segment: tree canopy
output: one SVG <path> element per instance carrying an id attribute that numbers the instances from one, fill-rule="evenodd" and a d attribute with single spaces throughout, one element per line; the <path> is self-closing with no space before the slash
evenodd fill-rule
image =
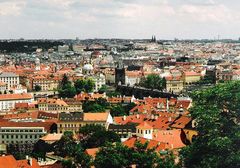
<path id="1" fill-rule="evenodd" d="M 155 74 L 151 74 L 149 75 L 145 78 L 142 78 L 139 84 L 140 86 L 151 89 L 157 89 L 162 91 L 162 90 L 166 88 L 166 82 L 165 78 L 161 78 L 159 75 Z"/>
<path id="2" fill-rule="evenodd" d="M 93 91 L 94 89 L 94 85 L 95 87 L 94 81 L 91 79 L 78 79 L 74 84 L 74 85 L 76 89 L 77 94 L 81 93 L 82 92 L 86 92 L 88 93 Z"/>
<path id="3" fill-rule="evenodd" d="M 96 168 L 105 167 L 113 167 L 117 168 L 130 167 L 131 165 L 135 165 L 140 168 L 176 168 L 177 166 L 174 162 L 174 158 L 171 152 L 169 154 L 168 152 L 163 156 L 156 152 L 154 148 L 150 149 L 147 149 L 147 143 L 143 144 L 139 143 L 141 142 L 136 142 L 134 148 L 129 148 L 125 146 L 120 143 L 112 144 L 108 143 L 104 146 L 100 148 L 99 152 L 98 152 L 94 161 L 94 165 Z"/>
<path id="4" fill-rule="evenodd" d="M 240 82 L 239 81 L 235 82 L 228 82 L 219 84 L 214 87 L 201 91 L 197 91 L 192 94 L 193 102 L 193 106 L 191 109 L 191 114 L 193 118 L 196 122 L 196 128 L 199 133 L 198 137 L 195 140 L 191 145 L 186 147 L 182 152 L 182 156 L 184 164 L 187 167 L 199 168 L 202 167 L 226 167 L 231 168 L 240 167 L 240 127 L 239 123 L 240 115 Z"/>
<path id="5" fill-rule="evenodd" d="M 36 85 L 34 89 L 36 91 L 41 91 L 41 89 L 42 89 L 40 85 Z"/>
<path id="6" fill-rule="evenodd" d="M 58 89 L 59 95 L 60 97 L 65 98 L 73 98 L 76 94 L 77 93 L 75 88 L 71 83 L 69 80 L 67 75 L 65 74 L 64 73 L 63 78 L 60 84 L 60 88 Z"/>
<path id="7" fill-rule="evenodd" d="M 102 98 L 99 98 L 94 101 L 88 101 L 84 102 L 82 107 L 84 112 L 103 112 L 108 108 L 110 104 L 108 103 L 106 99 Z"/>
<path id="8" fill-rule="evenodd" d="M 82 127 L 81 127 L 79 131 L 83 136 L 80 141 L 82 145 L 85 149 L 89 148 L 93 148 L 103 146 L 105 143 L 110 142 L 120 142 L 120 138 L 116 133 L 111 131 L 107 131 L 103 126 L 99 125 L 87 125 Z"/>

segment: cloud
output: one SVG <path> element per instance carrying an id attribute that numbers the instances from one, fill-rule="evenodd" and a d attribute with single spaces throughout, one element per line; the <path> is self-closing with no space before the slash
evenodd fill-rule
<path id="1" fill-rule="evenodd" d="M 25 1 L 20 0 L 16 1 L 12 1 L 10 0 L 8 1 L 0 1 L 0 16 L 17 16 L 21 14 L 22 10 L 25 5 Z"/>
<path id="2" fill-rule="evenodd" d="M 104 37 L 109 38 L 113 37 L 128 38 L 145 38 L 149 37 L 153 34 L 163 38 L 183 37 L 181 38 L 209 37 L 213 35 L 216 31 L 226 36 L 233 34 L 236 36 L 240 27 L 240 2 L 236 0 L 231 0 L 227 1 L 223 0 L 0 0 L 0 24 L 5 26 L 0 28 L 0 37 L 5 38 L 15 37 L 38 38 L 71 38 L 78 36 L 83 38 Z"/>

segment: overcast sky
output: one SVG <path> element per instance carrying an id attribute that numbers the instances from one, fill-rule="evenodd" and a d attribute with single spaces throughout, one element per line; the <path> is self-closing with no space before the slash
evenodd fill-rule
<path id="1" fill-rule="evenodd" d="M 80 39 L 91 38 L 151 38 L 152 34 L 156 35 L 157 39 L 171 39 L 175 38 L 183 39 L 196 38 L 200 39 L 204 38 L 208 38 L 212 39 L 220 34 L 220 38 L 232 38 L 236 39 L 240 37 L 240 0 L 0 0 L 0 39 L 19 38 L 72 38 L 80 37 Z"/>

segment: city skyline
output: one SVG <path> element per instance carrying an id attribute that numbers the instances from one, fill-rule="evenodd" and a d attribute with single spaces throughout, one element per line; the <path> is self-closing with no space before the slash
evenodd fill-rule
<path id="1" fill-rule="evenodd" d="M 95 0 L 90 2 L 82 0 L 44 0 L 40 1 L 22 0 L 0 0 L 0 24 L 2 25 L 0 29 L 0 39 L 15 39 L 19 38 L 32 39 L 72 39 L 78 37 L 81 39 L 92 38 L 121 38 L 132 39 L 151 38 L 152 34 L 156 35 L 157 39 L 172 39 L 176 38 L 183 39 L 208 39 L 227 38 L 238 39 L 240 35 L 237 30 L 240 28 L 240 13 L 238 7 L 239 2 L 236 0 L 223 1 L 225 0 L 133 0 Z"/>

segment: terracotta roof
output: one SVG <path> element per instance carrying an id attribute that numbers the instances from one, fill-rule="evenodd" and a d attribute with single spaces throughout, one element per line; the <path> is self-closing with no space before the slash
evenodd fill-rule
<path id="1" fill-rule="evenodd" d="M 130 138 L 123 142 L 123 144 L 129 147 L 129 148 L 133 148 L 135 144 L 137 141 L 143 144 L 145 144 L 147 141 L 148 143 L 147 149 L 157 148 L 155 150 L 159 152 L 159 151 L 164 150 L 169 148 L 169 145 L 166 143 L 161 142 L 154 140 L 150 140 L 145 138 L 133 136 L 133 137 Z"/>
<path id="2" fill-rule="evenodd" d="M 16 114 L 8 114 L 4 115 L 4 117 L 2 118 L 7 119 L 25 119 L 29 118 L 34 119 L 48 119 L 57 118 L 58 116 L 57 114 L 44 112 L 40 111 L 35 111 L 33 112 L 18 113 Z"/>
<path id="3" fill-rule="evenodd" d="M 186 146 L 183 142 L 182 137 L 183 139 L 182 131 L 179 129 L 176 129 L 172 130 L 160 130 L 155 134 L 153 135 L 153 139 L 158 141 L 168 143 L 172 149 L 181 148 L 185 146 Z"/>
<path id="4" fill-rule="evenodd" d="M 17 167 L 17 163 L 15 159 L 12 155 L 7 155 L 9 156 L 1 156 L 0 159 L 0 168 L 16 168 Z"/>
<path id="5" fill-rule="evenodd" d="M 108 111 L 107 113 L 84 113 L 83 116 L 84 114 L 83 120 L 86 121 L 107 121 L 107 119 L 109 115 Z"/>
<path id="6" fill-rule="evenodd" d="M 185 128 L 187 124 L 191 122 L 192 120 L 192 118 L 190 117 L 184 116 L 182 116 L 178 118 L 171 124 L 171 127 L 176 128 L 181 128 L 179 129 L 184 128 Z"/>
<path id="7" fill-rule="evenodd" d="M 39 99 L 38 100 L 38 104 L 54 104 L 60 106 L 68 106 L 66 102 L 64 100 L 60 99 L 53 99 L 45 98 L 41 98 Z"/>
<path id="8" fill-rule="evenodd" d="M 32 164 L 31 166 L 28 160 L 18 160 L 17 163 L 17 168 L 40 168 L 40 167 L 36 159 L 32 158 Z"/>
<path id="9" fill-rule="evenodd" d="M 146 122 L 145 121 L 143 122 L 136 127 L 136 128 L 145 129 L 153 129 L 153 127 Z"/>
<path id="10" fill-rule="evenodd" d="M 28 160 L 17 160 L 11 155 L 7 155 L 9 156 L 1 156 L 0 159 L 0 168 L 40 168 L 36 159 L 32 158 L 32 164 L 31 166 Z"/>
<path id="11" fill-rule="evenodd" d="M 48 141 L 56 141 L 60 140 L 63 134 L 59 133 L 61 134 L 51 133 L 53 134 L 48 134 L 40 138 L 41 140 Z"/>
<path id="12" fill-rule="evenodd" d="M 151 115 L 152 112 L 158 110 L 154 108 L 156 107 L 151 106 L 153 105 L 147 104 L 140 104 L 134 107 L 134 108 L 130 110 L 130 113 L 150 113 Z"/>
<path id="13" fill-rule="evenodd" d="M 93 157 L 94 159 L 96 155 L 96 154 L 99 150 L 99 148 L 88 148 L 90 149 L 86 149 L 85 152 L 87 154 Z"/>
<path id="14" fill-rule="evenodd" d="M 9 122 L 3 121 L 1 122 L 0 123 L 0 127 L 44 127 L 47 132 L 50 132 L 51 126 L 55 123 L 51 122 L 13 122 L 7 121 Z"/>
<path id="15" fill-rule="evenodd" d="M 0 97 L 0 101 L 5 100 L 18 100 L 21 99 L 19 100 L 24 99 L 32 99 L 33 97 L 31 94 L 27 93 L 23 93 L 21 94 L 1 94 Z"/>
<path id="16" fill-rule="evenodd" d="M 40 165 L 41 168 L 63 168 L 62 164 L 59 162 L 55 162 L 55 163 L 47 165 Z"/>
<path id="17" fill-rule="evenodd" d="M 188 71 L 183 73 L 185 74 L 183 75 L 188 76 L 201 76 L 201 74 L 193 71 Z"/>

